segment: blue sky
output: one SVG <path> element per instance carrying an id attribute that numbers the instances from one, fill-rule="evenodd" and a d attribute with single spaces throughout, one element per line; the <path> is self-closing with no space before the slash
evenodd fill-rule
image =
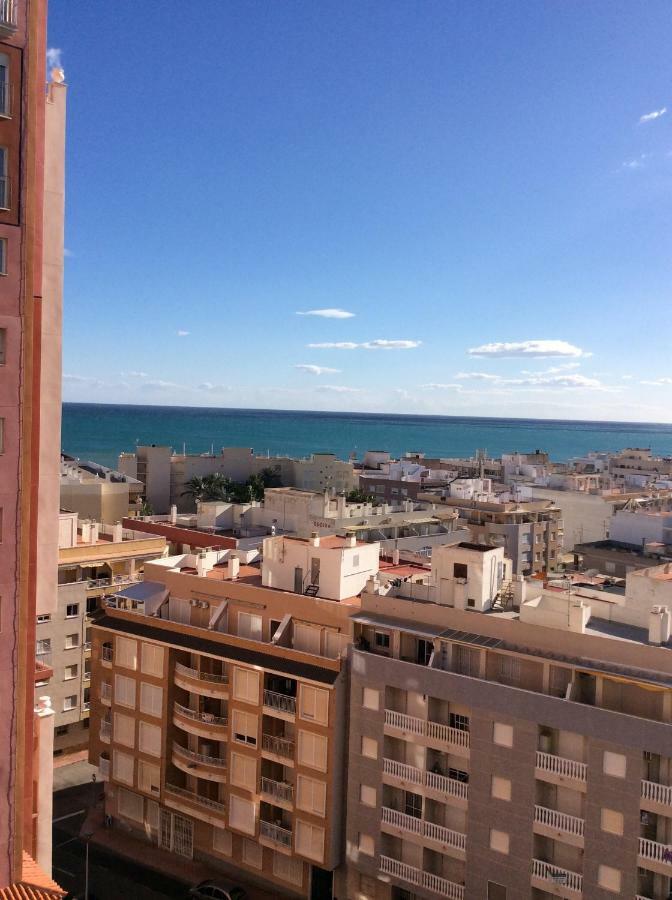
<path id="1" fill-rule="evenodd" d="M 69 88 L 64 360 L 65 400 L 188 405 L 672 421 L 672 371 L 669 326 L 672 296 L 672 21 L 668 0 L 565 2 L 359 2 L 177 2 L 50 0 L 49 45 L 60 50 Z"/>

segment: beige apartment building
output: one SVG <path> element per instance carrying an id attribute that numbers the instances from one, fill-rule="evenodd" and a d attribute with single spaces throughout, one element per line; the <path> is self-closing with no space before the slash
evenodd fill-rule
<path id="1" fill-rule="evenodd" d="M 490 549 L 459 546 L 446 548 L 425 583 L 392 583 L 379 574 L 361 594 L 361 609 L 354 614 L 355 640 L 351 661 L 347 830 L 347 897 L 353 900 L 408 900 L 412 898 L 519 900 L 530 898 L 668 900 L 672 874 L 672 660 L 670 637 L 672 566 L 659 566 L 629 575 L 625 589 L 601 590 L 592 585 L 514 581 L 510 590 L 491 579 L 494 566 Z"/>
<path id="2" fill-rule="evenodd" d="M 263 568 L 244 566 L 229 550 L 185 554 L 145 564 L 145 581 L 107 598 L 104 612 L 93 624 L 90 760 L 106 779 L 105 812 L 142 841 L 150 841 L 172 855 L 205 861 L 213 868 L 245 870 L 245 878 L 300 897 L 331 898 L 334 872 L 343 858 L 345 766 L 348 689 L 346 658 L 351 639 L 351 613 L 359 608 L 358 594 L 378 568 L 379 547 L 359 544 L 354 537 L 314 537 L 304 539 L 285 536 L 265 539 Z"/>
<path id="3" fill-rule="evenodd" d="M 89 460 L 80 460 L 61 454 L 60 489 L 60 508 L 76 512 L 83 519 L 88 518 L 98 522 L 116 522 L 129 515 L 129 511 L 137 511 L 139 507 L 140 497 L 144 492 L 144 486 L 139 480 Z"/>
<path id="4" fill-rule="evenodd" d="M 145 562 L 162 556 L 166 548 L 165 538 L 152 536 L 121 528 L 80 521 L 75 513 L 61 513 L 59 519 L 58 594 L 56 608 L 49 612 L 38 613 L 36 625 L 36 658 L 47 671 L 35 684 L 36 704 L 45 692 L 49 695 L 54 716 L 54 755 L 88 745 L 91 672 L 91 620 L 103 597 L 141 580 Z"/>

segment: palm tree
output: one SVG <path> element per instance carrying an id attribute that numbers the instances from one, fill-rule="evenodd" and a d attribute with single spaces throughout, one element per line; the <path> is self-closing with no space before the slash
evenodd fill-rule
<path id="1" fill-rule="evenodd" d="M 194 476 L 185 483 L 185 489 L 180 496 L 191 496 L 197 503 L 203 499 L 206 492 L 206 478 L 199 476 Z"/>
<path id="2" fill-rule="evenodd" d="M 204 495 L 202 499 L 210 501 L 228 501 L 230 496 L 233 485 L 231 479 L 221 473 L 214 473 L 204 478 Z"/>

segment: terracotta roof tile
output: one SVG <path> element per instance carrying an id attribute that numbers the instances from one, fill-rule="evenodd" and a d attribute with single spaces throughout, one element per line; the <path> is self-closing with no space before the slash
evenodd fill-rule
<path id="1" fill-rule="evenodd" d="M 67 893 L 56 884 L 25 851 L 23 854 L 21 880 L 4 888 L 0 888 L 0 900 L 61 900 Z"/>

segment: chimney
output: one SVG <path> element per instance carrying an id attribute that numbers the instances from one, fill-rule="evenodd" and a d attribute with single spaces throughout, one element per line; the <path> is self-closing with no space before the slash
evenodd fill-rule
<path id="1" fill-rule="evenodd" d="M 91 527 L 89 522 L 82 522 L 81 529 L 81 538 L 83 543 L 90 543 L 90 539 Z"/>
<path id="2" fill-rule="evenodd" d="M 400 557 L 400 553 L 398 549 L 394 549 L 392 553 L 392 562 L 395 566 L 399 565 Z"/>
<path id="3" fill-rule="evenodd" d="M 345 538 L 345 547 L 355 547 L 357 543 L 356 536 L 355 532 L 347 531 Z"/>
<path id="4" fill-rule="evenodd" d="M 310 542 L 311 546 L 316 547 L 320 547 L 320 537 L 317 531 L 311 532 Z"/>
<path id="5" fill-rule="evenodd" d="M 670 618 L 669 609 L 664 606 L 653 606 L 650 612 L 649 619 L 649 643 L 653 644 L 658 646 L 667 642 L 670 636 Z"/>
<path id="6" fill-rule="evenodd" d="M 98 523 L 95 521 L 90 524 L 90 544 L 96 544 L 99 538 L 99 533 L 100 527 Z"/>
<path id="7" fill-rule="evenodd" d="M 206 571 L 206 551 L 201 551 L 197 558 L 197 575 L 201 577 L 205 575 Z"/>
<path id="8" fill-rule="evenodd" d="M 177 506 L 173 504 L 170 508 L 170 525 L 177 525 Z"/>
<path id="9" fill-rule="evenodd" d="M 231 556 L 228 561 L 228 575 L 231 580 L 237 579 L 240 569 L 240 559 L 237 557 Z"/>
<path id="10" fill-rule="evenodd" d="M 113 525 L 112 532 L 112 536 L 113 542 L 118 543 L 122 542 L 123 538 L 123 527 L 121 522 L 117 522 Z"/>

